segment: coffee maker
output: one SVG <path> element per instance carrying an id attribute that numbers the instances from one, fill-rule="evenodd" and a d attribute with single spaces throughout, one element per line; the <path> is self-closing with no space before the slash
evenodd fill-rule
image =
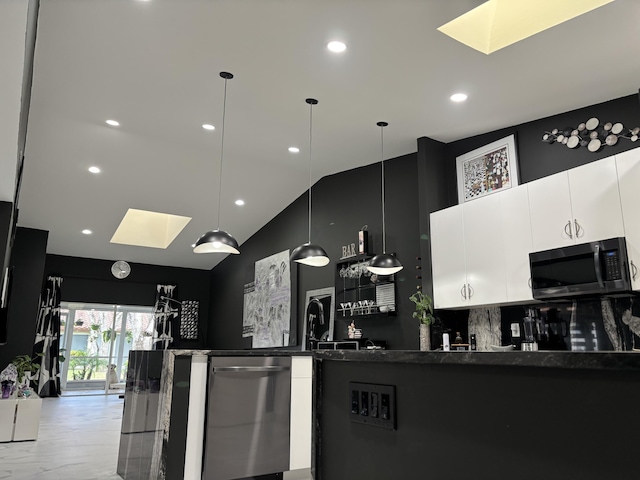
<path id="1" fill-rule="evenodd" d="M 526 308 L 525 315 L 521 321 L 511 323 L 510 327 L 512 344 L 518 349 L 525 351 L 538 351 L 538 342 L 540 339 L 540 332 L 545 330 L 541 329 L 539 323 L 541 321 L 535 308 Z"/>
<path id="2" fill-rule="evenodd" d="M 537 314 L 536 310 L 532 308 L 527 308 L 527 315 L 522 319 L 523 327 L 523 335 L 521 347 L 523 351 L 538 351 L 538 343 Z"/>

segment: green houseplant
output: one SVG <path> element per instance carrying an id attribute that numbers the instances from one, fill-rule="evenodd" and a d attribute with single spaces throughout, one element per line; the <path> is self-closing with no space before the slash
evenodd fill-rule
<path id="1" fill-rule="evenodd" d="M 415 310 L 412 314 L 413 318 L 417 318 L 420 322 L 420 350 L 426 351 L 430 350 L 430 325 L 434 323 L 435 318 L 433 314 L 433 301 L 431 297 L 420 290 L 418 290 L 408 298 L 415 304 Z"/>
<path id="2" fill-rule="evenodd" d="M 40 368 L 42 354 L 38 354 L 35 359 L 26 354 L 16 356 L 12 361 L 16 368 L 18 373 L 18 383 L 22 382 L 24 377 L 27 372 L 30 372 L 30 376 L 29 380 L 37 379 L 37 374 Z M 33 382 L 37 384 L 37 380 Z"/>

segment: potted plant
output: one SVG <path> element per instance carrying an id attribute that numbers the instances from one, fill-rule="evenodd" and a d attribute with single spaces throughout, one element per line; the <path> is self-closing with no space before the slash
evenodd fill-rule
<path id="1" fill-rule="evenodd" d="M 433 314 L 433 299 L 419 290 L 408 298 L 415 304 L 415 310 L 412 314 L 413 318 L 417 318 L 420 322 L 420 350 L 427 351 L 431 349 L 430 342 L 430 325 L 434 322 L 435 318 Z"/>
<path id="2" fill-rule="evenodd" d="M 16 367 L 18 374 L 18 383 L 23 384 L 28 384 L 27 382 L 37 377 L 37 372 L 39 371 L 43 354 L 38 354 L 37 358 L 33 359 L 28 355 L 17 355 L 11 363 Z"/>

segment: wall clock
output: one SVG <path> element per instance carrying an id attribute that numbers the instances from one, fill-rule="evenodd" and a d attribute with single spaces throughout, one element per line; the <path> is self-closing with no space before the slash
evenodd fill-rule
<path id="1" fill-rule="evenodd" d="M 131 272 L 131 268 L 129 264 L 125 261 L 120 260 L 114 263 L 111 268 L 111 272 L 113 276 L 119 279 L 123 279 L 127 277 Z"/>

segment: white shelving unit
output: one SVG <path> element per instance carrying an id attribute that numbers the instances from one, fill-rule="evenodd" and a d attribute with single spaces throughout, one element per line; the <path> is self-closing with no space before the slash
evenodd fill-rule
<path id="1" fill-rule="evenodd" d="M 37 440 L 39 427 L 42 404 L 42 399 L 34 393 L 28 398 L 18 398 L 14 396 L 8 399 L 4 399 L 0 400 L 0 442 L 22 441 L 29 440 Z"/>

